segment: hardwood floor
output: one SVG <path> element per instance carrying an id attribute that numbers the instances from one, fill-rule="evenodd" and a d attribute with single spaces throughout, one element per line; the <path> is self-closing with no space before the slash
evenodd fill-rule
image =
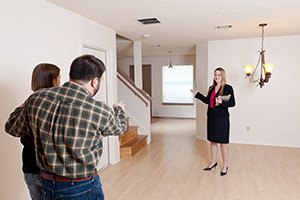
<path id="1" fill-rule="evenodd" d="M 122 159 L 118 164 L 111 166 L 100 173 L 106 200 L 210 200 L 296 200 L 300 199 L 300 148 L 289 148 L 265 146 L 237 144 L 230 144 L 229 148 L 230 154 L 230 161 L 228 175 L 221 177 L 220 172 L 222 165 L 220 151 L 217 169 L 208 172 L 203 170 L 209 163 L 209 143 L 195 138 L 195 120 L 189 119 L 170 119 L 154 118 L 152 126 L 152 143 L 143 149 L 133 157 Z"/>

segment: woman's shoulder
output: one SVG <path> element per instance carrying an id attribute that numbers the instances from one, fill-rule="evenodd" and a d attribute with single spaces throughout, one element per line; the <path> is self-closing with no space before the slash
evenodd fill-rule
<path id="1" fill-rule="evenodd" d="M 224 86 L 224 90 L 229 91 L 233 91 L 233 86 L 232 86 L 229 84 L 225 84 Z"/>
<path id="2" fill-rule="evenodd" d="M 227 88 L 225 87 L 230 88 L 234 88 L 229 84 L 225 84 L 224 87 Z"/>

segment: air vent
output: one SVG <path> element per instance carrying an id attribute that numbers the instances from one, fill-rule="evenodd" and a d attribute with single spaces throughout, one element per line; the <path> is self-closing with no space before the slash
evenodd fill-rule
<path id="1" fill-rule="evenodd" d="M 226 25 L 217 25 L 216 24 L 215 29 L 227 29 L 232 28 L 232 24 L 228 24 Z"/>
<path id="2" fill-rule="evenodd" d="M 161 22 L 155 18 L 144 18 L 142 19 L 138 19 L 136 20 L 145 25 L 152 24 L 156 24 Z"/>

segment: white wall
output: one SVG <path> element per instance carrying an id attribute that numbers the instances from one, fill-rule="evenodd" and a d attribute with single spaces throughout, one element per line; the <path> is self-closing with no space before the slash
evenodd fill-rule
<path id="1" fill-rule="evenodd" d="M 147 143 L 150 144 L 151 142 L 151 123 L 150 114 L 151 116 L 150 109 L 150 100 L 149 102 L 146 98 L 142 98 L 147 102 L 148 106 L 136 95 L 131 91 L 131 89 L 135 90 L 137 92 L 134 88 L 128 88 L 122 81 L 118 79 L 118 97 L 119 101 L 124 101 L 126 105 L 126 114 L 129 118 L 129 124 L 132 126 L 138 126 L 138 134 L 143 135 L 147 135 Z M 127 81 L 125 80 L 123 79 L 123 81 Z"/>
<path id="2" fill-rule="evenodd" d="M 157 56 L 153 57 L 143 57 L 141 62 L 145 65 L 150 63 L 152 67 L 152 95 L 153 99 L 152 104 L 152 115 L 158 117 L 168 117 L 191 118 L 195 118 L 196 114 L 195 105 L 187 106 L 163 105 L 162 104 L 162 66 L 169 65 L 169 56 Z M 172 63 L 175 65 L 191 64 L 195 66 L 196 60 L 194 55 L 173 55 L 172 58 Z M 133 58 L 118 58 L 117 65 L 125 72 L 129 74 L 129 65 L 133 65 Z"/>
<path id="3" fill-rule="evenodd" d="M 299 135 L 300 125 L 299 121 L 300 115 L 300 105 L 298 100 L 300 96 L 299 90 L 300 80 L 297 75 L 300 73 L 299 63 L 300 41 L 300 35 L 293 36 L 271 37 L 265 37 L 266 62 L 270 62 L 276 64 L 271 78 L 269 82 L 261 89 L 245 79 L 244 70 L 242 66 L 249 63 L 256 64 L 258 57 L 258 51 L 260 50 L 261 38 L 214 41 L 209 42 L 208 49 L 208 63 L 207 84 L 211 85 L 214 69 L 219 66 L 224 66 L 227 73 L 228 81 L 234 88 L 236 99 L 236 106 L 230 109 L 231 117 L 231 142 L 236 143 L 259 144 L 281 146 L 300 147 L 300 133 Z M 206 121 L 196 121 L 203 126 Z M 202 112 L 196 114 L 198 116 L 207 114 Z M 249 126 L 249 131 L 246 130 Z"/>
<path id="4" fill-rule="evenodd" d="M 61 68 L 62 82 L 68 81 L 69 67 L 72 60 L 80 55 L 80 44 L 82 43 L 102 48 L 108 50 L 110 53 L 108 62 L 111 67 L 115 67 L 115 48 L 116 40 L 114 31 L 85 18 L 43 0 L 28 0 L 24 1 L 10 0 L 2 3 L 0 9 L 1 16 L 0 19 L 1 28 L 0 37 L 0 66 L 1 70 L 0 77 L 0 97 L 1 101 L 0 124 L 0 154 L 1 158 L 0 173 L 2 180 L 0 191 L 0 199 L 19 200 L 23 200 L 30 199 L 26 186 L 23 180 L 21 165 L 21 151 L 22 147 L 18 139 L 6 134 L 4 130 L 4 124 L 12 110 L 19 105 L 31 94 L 30 83 L 32 70 L 38 63 L 45 62 L 53 63 L 57 65 Z M 109 101 L 116 101 L 116 78 L 109 80 Z M 114 73 L 115 69 L 109 69 L 111 74 Z"/>
<path id="5" fill-rule="evenodd" d="M 197 51 L 196 58 L 196 64 L 197 62 L 196 69 L 196 82 L 195 87 L 204 94 L 207 90 L 209 86 L 208 80 L 211 80 L 207 78 L 208 70 L 207 68 L 208 64 L 208 42 L 201 42 L 196 45 L 196 53 Z M 196 137 L 200 139 L 205 140 L 206 138 L 206 132 L 207 128 L 206 123 L 201 123 L 206 121 L 206 115 L 205 115 L 201 113 L 206 113 L 207 107 L 207 105 L 202 103 L 202 102 L 194 98 L 194 102 L 196 103 L 196 109 L 197 117 L 196 122 L 197 120 L 196 127 Z"/>

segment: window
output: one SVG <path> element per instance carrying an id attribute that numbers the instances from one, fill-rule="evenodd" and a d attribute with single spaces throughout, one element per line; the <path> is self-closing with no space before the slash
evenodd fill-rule
<path id="1" fill-rule="evenodd" d="M 162 78 L 163 104 L 193 104 L 193 95 L 190 91 L 193 87 L 193 65 L 176 65 L 172 67 L 174 68 L 169 68 L 169 66 L 163 66 L 162 69 Z"/>

